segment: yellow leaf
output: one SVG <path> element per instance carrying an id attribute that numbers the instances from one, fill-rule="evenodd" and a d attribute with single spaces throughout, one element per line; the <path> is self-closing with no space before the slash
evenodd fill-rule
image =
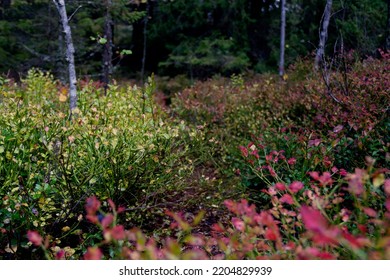
<path id="1" fill-rule="evenodd" d="M 62 94 L 60 94 L 59 97 L 59 101 L 62 102 L 66 102 L 67 100 L 67 96 Z"/>
<path id="2" fill-rule="evenodd" d="M 18 246 L 16 245 L 11 245 L 11 246 L 10 248 L 9 244 L 6 245 L 8 246 L 4 249 L 6 252 L 11 254 L 16 253 L 16 252 L 18 248 Z"/>
<path id="3" fill-rule="evenodd" d="M 379 174 L 373 178 L 373 186 L 377 188 L 381 186 L 385 181 L 385 175 L 383 174 Z"/>
<path id="4" fill-rule="evenodd" d="M 75 249 L 71 248 L 68 246 L 67 246 L 62 249 L 65 251 L 66 257 L 70 257 L 71 256 L 75 253 Z"/>
<path id="5" fill-rule="evenodd" d="M 11 193 L 15 193 L 15 192 L 19 191 L 19 187 L 16 187 L 12 189 L 11 192 Z"/>
<path id="6" fill-rule="evenodd" d="M 60 89 L 60 93 L 64 95 L 67 95 L 68 89 L 65 87 L 61 87 Z"/>
<path id="7" fill-rule="evenodd" d="M 193 226 L 195 226 L 199 224 L 202 220 L 205 214 L 205 211 L 202 211 L 198 213 L 195 217 L 193 221 Z"/>
<path id="8" fill-rule="evenodd" d="M 6 153 L 6 158 L 9 160 L 11 160 L 13 156 L 12 155 L 8 150 Z"/>
<path id="9" fill-rule="evenodd" d="M 76 108 L 72 110 L 72 114 L 77 115 L 81 114 L 81 113 L 80 109 L 76 107 Z"/>
<path id="10" fill-rule="evenodd" d="M 66 232 L 70 230 L 70 227 L 68 226 L 66 226 L 61 229 L 63 230 L 61 231 Z"/>
<path id="11" fill-rule="evenodd" d="M 38 203 L 40 206 L 41 207 L 43 207 L 46 203 L 46 201 L 44 197 L 40 197 Z"/>

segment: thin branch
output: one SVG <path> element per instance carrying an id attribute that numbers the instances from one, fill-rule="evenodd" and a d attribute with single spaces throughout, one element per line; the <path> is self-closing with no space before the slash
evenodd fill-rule
<path id="1" fill-rule="evenodd" d="M 20 44 L 21 46 L 31 54 L 35 56 L 40 58 L 43 61 L 50 61 L 52 60 L 50 56 L 48 55 L 41 54 L 34 50 L 23 44 Z"/>
<path id="2" fill-rule="evenodd" d="M 76 10 L 69 16 L 68 21 L 69 23 L 75 15 L 79 10 L 80 9 L 84 6 L 80 5 L 77 9 L 76 7 Z"/>

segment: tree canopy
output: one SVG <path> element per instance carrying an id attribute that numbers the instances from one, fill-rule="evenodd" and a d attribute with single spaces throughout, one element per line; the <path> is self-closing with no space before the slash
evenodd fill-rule
<path id="1" fill-rule="evenodd" d="M 170 1 L 160 0 L 139 1 L 113 0 L 110 9 L 113 29 L 112 52 L 113 74 L 134 77 L 141 71 L 152 72 L 162 75 L 170 75 L 185 74 L 192 77 L 207 77 L 216 73 L 227 75 L 251 69 L 258 72 L 278 71 L 280 36 L 280 0 L 202 0 L 196 1 L 174 0 Z M 61 79 L 64 75 L 64 39 L 54 5 L 51 0 L 1 0 L 0 6 L 0 70 L 3 74 L 12 71 L 22 74 L 32 67 L 50 70 Z M 361 0 L 355 1 L 335 0 L 333 6 L 326 48 L 330 54 L 341 45 L 346 50 L 354 49 L 362 56 L 375 54 L 378 48 L 384 48 L 388 34 L 388 0 Z M 78 73 L 83 76 L 100 77 L 102 70 L 102 57 L 105 44 L 104 36 L 105 31 L 106 1 L 70 0 L 66 2 L 76 50 L 75 56 Z M 313 54 L 318 46 L 320 24 L 326 2 L 322 0 L 286 0 L 286 50 L 285 59 L 287 66 L 299 57 Z"/>

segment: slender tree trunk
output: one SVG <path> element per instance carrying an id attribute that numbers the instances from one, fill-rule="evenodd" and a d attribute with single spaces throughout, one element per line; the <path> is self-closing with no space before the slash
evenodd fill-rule
<path id="1" fill-rule="evenodd" d="M 72 38 L 71 30 L 69 24 L 66 8 L 65 1 L 63 0 L 53 0 L 54 3 L 59 13 L 65 36 L 66 44 L 66 59 L 68 63 L 69 79 L 69 84 L 70 106 L 70 112 L 72 116 L 73 110 L 77 108 L 77 81 L 75 67 L 74 56 L 74 52 L 75 52 L 73 43 Z"/>
<path id="2" fill-rule="evenodd" d="M 279 70 L 279 75 L 282 79 L 283 78 L 285 70 L 284 68 L 285 60 L 285 38 L 286 18 L 286 0 L 281 0 L 281 24 L 280 43 L 280 51 Z"/>
<path id="3" fill-rule="evenodd" d="M 104 46 L 103 61 L 103 79 L 105 94 L 107 94 L 108 84 L 109 84 L 113 69 L 112 61 L 113 53 L 112 49 L 113 41 L 113 24 L 111 14 L 112 0 L 106 0 L 106 6 L 105 25 L 104 29 L 106 42 Z"/>
<path id="4" fill-rule="evenodd" d="M 330 20 L 332 7 L 332 0 L 327 0 L 322 20 L 322 28 L 321 26 L 320 36 L 319 47 L 318 47 L 315 59 L 315 69 L 318 69 L 321 62 L 324 56 L 324 52 L 325 46 L 328 36 L 328 28 Z"/>
<path id="5" fill-rule="evenodd" d="M 390 0 L 388 0 L 387 3 L 388 10 L 387 15 L 387 31 L 386 42 L 386 46 L 385 46 L 387 51 L 390 51 Z"/>
<path id="6" fill-rule="evenodd" d="M 141 77 L 142 83 L 144 80 L 145 68 L 146 58 L 147 40 L 147 29 L 149 14 L 149 3 L 147 3 L 146 9 L 146 13 L 144 21 L 143 38 L 143 49 L 142 64 L 141 73 Z"/>

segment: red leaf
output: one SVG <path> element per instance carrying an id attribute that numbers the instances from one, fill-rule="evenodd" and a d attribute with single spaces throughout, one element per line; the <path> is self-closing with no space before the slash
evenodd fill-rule
<path id="1" fill-rule="evenodd" d="M 316 139 L 312 140 L 309 140 L 308 145 L 309 147 L 313 146 L 317 146 L 321 143 L 321 139 Z"/>
<path id="2" fill-rule="evenodd" d="M 87 198 L 85 208 L 88 214 L 95 214 L 96 212 L 100 207 L 100 201 L 95 197 L 97 196 L 94 196 Z"/>
<path id="3" fill-rule="evenodd" d="M 103 255 L 100 249 L 96 247 L 90 247 L 87 249 L 87 253 L 84 255 L 84 259 L 87 260 L 99 260 L 101 259 Z"/>
<path id="4" fill-rule="evenodd" d="M 387 198 L 385 205 L 388 212 L 390 212 L 390 197 L 388 200 Z"/>
<path id="5" fill-rule="evenodd" d="M 108 201 L 107 199 L 108 203 L 110 206 L 112 210 L 116 210 L 116 206 L 112 199 L 108 199 Z"/>
<path id="6" fill-rule="evenodd" d="M 311 176 L 314 180 L 318 181 L 319 179 L 319 172 L 315 171 L 311 171 L 313 172 L 309 172 L 310 178 Z"/>
<path id="7" fill-rule="evenodd" d="M 333 182 L 332 177 L 331 179 L 331 174 L 328 172 L 324 172 L 319 178 L 319 183 L 320 181 L 321 186 L 331 185 Z"/>
<path id="8" fill-rule="evenodd" d="M 114 219 L 113 215 L 112 214 L 108 214 L 102 219 L 101 224 L 103 228 L 108 228 L 112 223 Z"/>
<path id="9" fill-rule="evenodd" d="M 292 158 L 288 159 L 287 163 L 290 165 L 295 165 L 296 163 L 296 159 L 295 158 Z"/>
<path id="10" fill-rule="evenodd" d="M 241 153 L 245 158 L 248 157 L 248 149 L 247 148 L 243 146 L 239 146 L 239 148 L 241 152 Z"/>
<path id="11" fill-rule="evenodd" d="M 122 225 L 118 225 L 114 227 L 113 226 L 111 233 L 113 239 L 117 240 L 121 240 L 125 239 L 125 233 L 124 226 Z"/>
<path id="12" fill-rule="evenodd" d="M 390 195 L 390 179 L 386 179 L 384 183 L 384 189 L 387 195 Z"/>
<path id="13" fill-rule="evenodd" d="M 281 191 L 285 191 L 286 189 L 286 188 L 285 184 L 279 182 L 274 185 L 274 186 L 277 190 Z"/>
<path id="14" fill-rule="evenodd" d="M 276 241 L 278 237 L 277 233 L 275 233 L 272 229 L 268 228 L 267 229 L 264 235 L 266 239 L 272 241 Z"/>
<path id="15" fill-rule="evenodd" d="M 296 193 L 301 190 L 304 186 L 302 182 L 294 181 L 294 182 L 290 184 L 289 189 L 294 193 Z"/>
<path id="16" fill-rule="evenodd" d="M 360 249 L 366 245 L 369 245 L 370 241 L 366 238 L 358 237 L 353 236 L 347 229 L 343 229 L 342 234 L 343 237 L 349 242 L 350 246 L 356 249 Z"/>
<path id="17" fill-rule="evenodd" d="M 338 133 L 339 132 L 343 129 L 343 125 L 340 125 L 336 126 L 333 130 L 334 133 Z"/>
<path id="18" fill-rule="evenodd" d="M 280 202 L 289 204 L 290 205 L 294 204 L 294 201 L 292 197 L 290 197 L 292 196 L 288 194 L 284 194 L 280 199 Z"/>
<path id="19" fill-rule="evenodd" d="M 220 233 L 224 232 L 225 230 L 221 225 L 217 224 L 213 224 L 211 228 L 212 230 Z"/>
<path id="20" fill-rule="evenodd" d="M 363 208 L 363 210 L 367 216 L 368 215 L 369 217 L 373 217 L 373 218 L 377 216 L 377 212 L 373 209 L 368 207 L 364 207 L 366 208 Z"/>
<path id="21" fill-rule="evenodd" d="M 236 229 L 240 231 L 244 231 L 245 229 L 245 224 L 241 219 L 234 217 L 232 218 L 232 222 Z"/>
<path id="22" fill-rule="evenodd" d="M 59 250 L 56 254 L 55 256 L 56 260 L 61 260 L 65 259 L 65 251 L 63 250 Z"/>
<path id="23" fill-rule="evenodd" d="M 268 164 L 268 169 L 270 173 L 270 174 L 272 177 L 276 177 L 277 175 L 274 169 L 269 165 Z"/>
<path id="24" fill-rule="evenodd" d="M 306 229 L 317 232 L 321 232 L 327 229 L 328 225 L 327 221 L 326 220 L 323 216 L 320 211 L 307 206 L 302 206 L 300 210 L 301 216 L 306 228 Z"/>
<path id="25" fill-rule="evenodd" d="M 27 234 L 27 238 L 28 238 L 30 242 L 36 246 L 41 246 L 43 243 L 43 239 L 38 232 L 30 230 L 28 230 Z"/>

